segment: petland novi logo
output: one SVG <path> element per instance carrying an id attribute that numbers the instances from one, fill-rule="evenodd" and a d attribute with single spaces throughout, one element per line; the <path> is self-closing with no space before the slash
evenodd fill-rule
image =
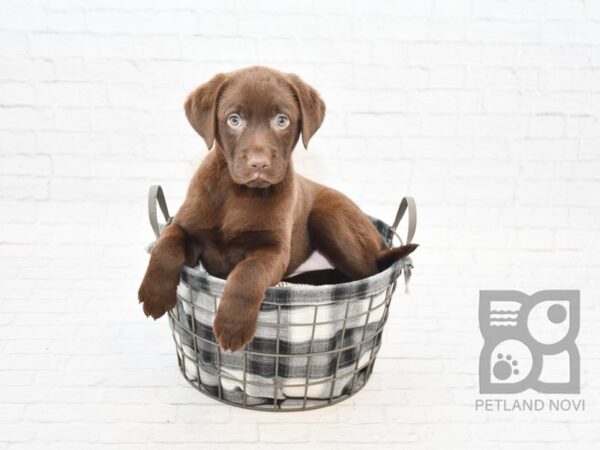
<path id="1" fill-rule="evenodd" d="M 580 394 L 580 359 L 575 340 L 579 330 L 580 318 L 580 292 L 576 290 L 544 290 L 531 295 L 511 290 L 480 290 L 479 307 L 479 323 L 484 342 L 479 361 L 479 386 L 481 394 L 515 394 L 531 389 L 543 394 Z M 507 407 L 507 400 L 497 399 L 476 400 L 476 409 L 496 400 L 494 410 L 515 410 Z M 566 405 L 562 399 L 552 399 L 547 405 Z M 544 409 L 545 401 L 537 398 L 535 410 Z M 584 409 L 584 402 L 579 400 L 580 407 L 568 409 Z M 512 399 L 508 403 L 513 404 L 520 399 Z M 567 400 L 571 406 L 575 402 Z"/>

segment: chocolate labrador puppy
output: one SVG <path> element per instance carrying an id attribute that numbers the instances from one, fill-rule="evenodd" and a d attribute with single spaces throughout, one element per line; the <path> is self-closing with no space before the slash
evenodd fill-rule
<path id="1" fill-rule="evenodd" d="M 355 280 L 373 275 L 415 250 L 415 244 L 389 249 L 367 216 L 344 194 L 310 180 L 294 172 L 291 157 L 300 135 L 305 148 L 324 120 L 325 104 L 317 92 L 296 75 L 257 66 L 217 75 L 193 91 L 184 103 L 188 121 L 212 150 L 203 161 L 191 181 L 185 200 L 170 225 L 166 226 L 152 250 L 148 267 L 138 293 L 145 314 L 156 319 L 175 306 L 180 270 L 184 264 L 194 267 L 200 261 L 210 274 L 227 280 L 213 325 L 219 345 L 224 349 L 237 350 L 253 339 L 260 305 L 267 288 L 293 272 L 315 249 L 322 253 L 336 269 L 348 279 Z"/>

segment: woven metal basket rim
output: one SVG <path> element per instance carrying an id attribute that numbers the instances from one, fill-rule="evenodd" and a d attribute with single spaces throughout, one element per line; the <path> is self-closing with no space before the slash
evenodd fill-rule
<path id="1" fill-rule="evenodd" d="M 344 283 L 323 285 L 291 284 L 287 286 L 275 286 L 267 288 L 263 303 L 275 305 L 332 303 L 332 301 L 362 298 L 384 290 L 396 281 L 406 267 L 412 267 L 412 261 L 409 256 L 397 261 L 386 269 L 370 277 L 354 281 Z M 215 296 L 220 297 L 225 287 L 226 280 L 210 275 L 200 264 L 195 267 L 183 266 L 181 273 L 182 280 L 194 288 Z M 384 238 L 386 245 L 391 246 L 393 231 L 388 224 L 374 217 L 368 216 L 372 221 Z"/>

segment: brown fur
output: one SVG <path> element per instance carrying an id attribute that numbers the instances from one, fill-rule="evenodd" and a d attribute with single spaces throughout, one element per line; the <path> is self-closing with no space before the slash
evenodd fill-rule
<path id="1" fill-rule="evenodd" d="M 192 92 L 185 103 L 186 114 L 192 126 L 213 149 L 204 160 L 191 180 L 186 199 L 170 225 L 166 227 L 152 250 L 149 264 L 138 294 L 145 313 L 156 319 L 175 306 L 180 269 L 184 264 L 195 266 L 200 259 L 210 274 L 227 279 L 213 325 L 220 346 L 235 352 L 254 338 L 259 308 L 267 288 L 291 273 L 317 248 L 336 268 L 334 277 L 341 282 L 371 276 L 414 250 L 416 245 L 387 249 L 380 235 L 364 213 L 342 193 L 312 181 L 294 172 L 290 156 L 301 135 L 305 148 L 323 121 L 326 107 L 317 92 L 295 75 L 282 73 L 265 67 L 256 66 L 216 76 Z M 281 113 L 289 119 L 285 127 L 277 125 L 284 123 Z"/>

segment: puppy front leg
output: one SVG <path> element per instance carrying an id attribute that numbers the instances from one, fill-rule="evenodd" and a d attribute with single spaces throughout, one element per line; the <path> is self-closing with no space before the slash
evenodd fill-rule
<path id="1" fill-rule="evenodd" d="M 189 257 L 186 253 L 186 233 L 178 224 L 173 223 L 165 227 L 158 240 L 152 249 L 148 267 L 138 292 L 138 300 L 143 303 L 143 309 L 146 316 L 152 316 L 155 320 L 176 305 L 176 291 L 181 268 Z"/>
<path id="2" fill-rule="evenodd" d="M 246 259 L 237 264 L 228 277 L 224 291 L 220 301 L 213 325 L 214 332 L 221 347 L 226 350 L 236 351 L 252 340 L 256 331 L 256 325 L 259 309 L 267 288 L 281 280 L 290 258 L 280 251 L 268 250 L 261 250 L 253 253 Z"/>

